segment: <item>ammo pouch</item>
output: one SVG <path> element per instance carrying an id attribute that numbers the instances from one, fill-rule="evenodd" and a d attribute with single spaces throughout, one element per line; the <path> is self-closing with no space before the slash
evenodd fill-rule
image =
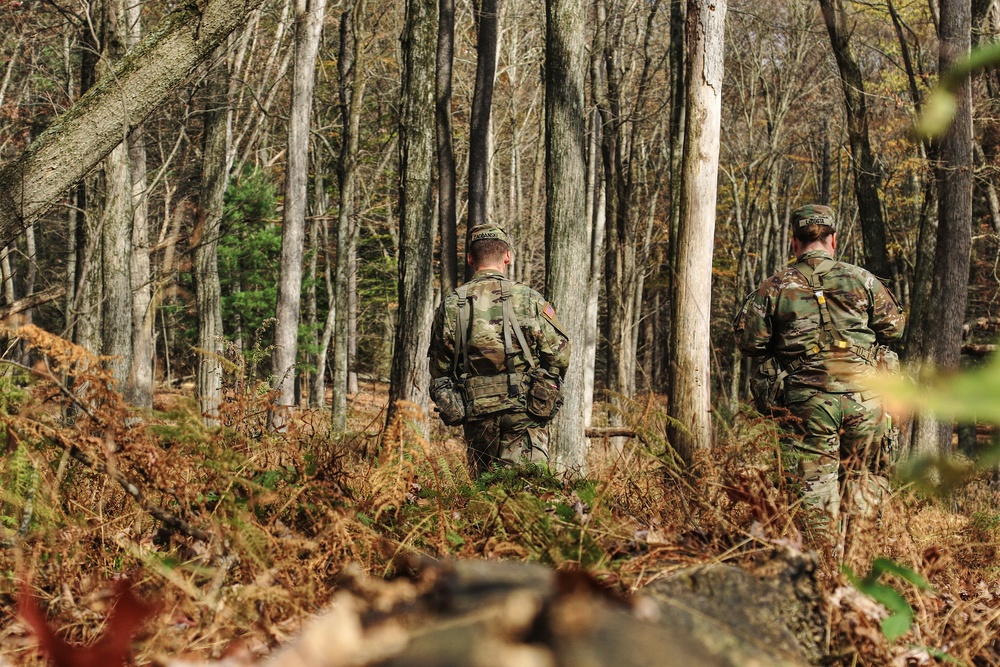
<path id="1" fill-rule="evenodd" d="M 526 377 L 520 374 L 516 374 L 512 381 L 507 373 L 490 376 L 471 376 L 464 378 L 462 386 L 465 398 L 466 419 L 471 420 L 501 411 L 520 408 L 523 404 L 519 399 L 524 393 Z"/>
<path id="2" fill-rule="evenodd" d="M 789 373 L 783 370 L 774 357 L 768 356 L 761 360 L 751 375 L 750 380 L 750 388 L 754 401 L 755 408 L 762 414 L 769 414 L 773 409 L 784 406 L 784 390 L 785 380 Z"/>
<path id="3" fill-rule="evenodd" d="M 562 403 L 562 398 L 559 377 L 551 374 L 544 369 L 537 367 L 530 372 L 531 384 L 526 401 L 527 413 L 538 420 L 549 420 L 555 415 Z"/>
<path id="4" fill-rule="evenodd" d="M 451 377 L 441 377 L 431 381 L 429 388 L 429 393 L 437 408 L 442 421 L 449 426 L 458 424 L 464 421 L 466 417 L 466 407 L 464 397 Z"/>
<path id="5" fill-rule="evenodd" d="M 883 345 L 877 345 L 874 349 L 874 365 L 879 372 L 894 374 L 899 373 L 900 369 L 900 364 L 898 354 L 887 346 Z"/>

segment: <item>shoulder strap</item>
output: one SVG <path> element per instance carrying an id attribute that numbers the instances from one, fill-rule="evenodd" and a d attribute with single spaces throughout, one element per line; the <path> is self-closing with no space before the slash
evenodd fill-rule
<path id="1" fill-rule="evenodd" d="M 458 298 L 455 351 L 452 363 L 452 378 L 457 380 L 460 360 L 463 374 L 469 374 L 468 341 L 468 332 L 470 324 L 470 307 L 468 303 L 468 294 L 469 282 L 455 289 Z"/>
<path id="2" fill-rule="evenodd" d="M 827 339 L 826 343 L 833 347 L 843 349 L 851 347 L 849 343 L 844 339 L 834 325 L 823 289 L 823 276 L 837 264 L 833 259 L 825 258 L 814 267 L 805 262 L 799 262 L 793 267 L 804 276 L 812 289 L 819 307 L 821 328 Z M 822 333 L 820 343 L 824 343 Z"/>
<path id="3" fill-rule="evenodd" d="M 516 335 L 521 351 L 530 367 L 534 370 L 536 363 L 526 341 L 514 311 L 511 295 L 511 282 L 504 277 L 499 279 L 501 287 L 501 297 L 503 313 L 503 331 L 505 351 L 505 357 L 508 379 L 508 396 L 515 397 L 519 394 L 521 376 L 517 373 L 514 363 L 516 352 L 513 345 L 512 332 Z"/>

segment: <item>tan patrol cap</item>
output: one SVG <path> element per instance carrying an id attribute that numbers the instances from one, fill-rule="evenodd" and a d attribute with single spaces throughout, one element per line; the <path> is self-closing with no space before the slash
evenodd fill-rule
<path id="1" fill-rule="evenodd" d="M 509 245 L 509 241 L 508 236 L 504 228 L 498 225 L 489 223 L 478 225 L 471 230 L 469 236 L 469 245 L 477 241 L 489 239 L 494 239 L 499 240 Z"/>
<path id="2" fill-rule="evenodd" d="M 835 217 L 835 212 L 831 207 L 817 204 L 808 204 L 800 207 L 794 210 L 791 215 L 791 226 L 795 229 L 806 227 L 812 224 L 819 224 L 829 227 L 835 231 L 836 230 Z"/>

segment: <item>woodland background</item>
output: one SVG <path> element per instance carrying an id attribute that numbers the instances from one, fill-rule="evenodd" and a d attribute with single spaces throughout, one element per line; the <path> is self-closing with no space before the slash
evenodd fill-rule
<path id="1" fill-rule="evenodd" d="M 150 559 L 75 524 L 78 512 L 103 497 L 91 525 L 156 509 L 168 518 L 166 535 L 135 517 L 134 537 L 217 565 L 229 549 L 196 526 L 225 514 L 251 580 L 275 565 L 266 550 L 291 535 L 327 545 L 319 572 L 336 570 L 328 555 L 346 550 L 375 571 L 392 560 L 356 535 L 381 530 L 407 544 L 405 507 L 438 503 L 423 550 L 495 556 L 494 534 L 475 540 L 448 523 L 441 498 L 469 502 L 459 459 L 435 459 L 437 445 L 457 455 L 447 432 L 426 428 L 426 344 L 431 308 L 462 275 L 464 231 L 478 219 L 503 223 L 514 237 L 513 277 L 546 292 L 574 331 L 574 377 L 555 452 L 561 464 L 607 482 L 602 491 L 571 489 L 564 520 L 581 547 L 572 559 L 605 567 L 613 554 L 600 539 L 587 559 L 575 503 L 589 508 L 610 489 L 616 530 L 648 530 L 683 494 L 700 500 L 680 514 L 703 529 L 667 531 L 718 555 L 750 524 L 711 513 L 712 500 L 680 482 L 651 477 L 735 444 L 770 442 L 774 429 L 742 406 L 749 367 L 731 341 L 730 321 L 745 294 L 789 260 L 787 221 L 795 206 L 827 202 L 837 210 L 840 255 L 883 276 L 910 314 L 904 360 L 948 370 L 988 352 L 997 324 L 1000 132 L 995 114 L 1000 79 L 989 69 L 950 81 L 957 111 L 944 134 L 916 135 L 913 127 L 942 71 L 1000 31 L 1000 8 L 993 0 L 886 2 L 775 0 L 734 5 L 666 0 L 307 2 L 230 3 L 237 27 L 142 119 L 115 120 L 122 141 L 104 157 L 56 140 L 62 164 L 100 164 L 58 190 L 52 202 L 18 219 L 14 194 L 31 190 L 29 147 L 88 91 L 139 66 L 124 55 L 180 12 L 207 9 L 162 3 L 1 1 L 0 162 L 3 188 L 2 311 L 11 330 L 8 351 L 6 529 L 24 538 L 46 516 L 58 529 L 44 530 L 17 562 L 30 564 L 77 529 L 109 550 L 113 570 Z M 720 147 L 706 169 L 719 189 L 705 218 L 684 194 L 704 192 L 684 169 L 705 134 Z M 688 123 L 704 80 L 694 62 L 720 75 L 717 122 Z M 951 421 L 918 421 L 912 430 L 915 451 L 951 450 Z M 679 400 L 698 395 L 712 410 L 708 432 L 686 421 Z M 584 438 L 584 428 L 608 426 L 634 433 L 635 446 Z M 963 520 L 977 515 L 984 542 L 995 524 L 978 490 Z M 710 248 L 710 273 L 692 267 L 685 243 Z M 649 463 L 650 470 L 623 472 L 615 458 L 625 452 Z M 146 495 L 107 488 L 116 473 L 140 485 Z M 351 508 L 322 530 L 317 507 Z M 744 498 L 785 493 L 784 482 L 769 480 Z M 68 488 L 68 479 L 96 469 L 108 474 Z M 554 120 L 563 107 L 575 111 L 569 133 Z M 503 547 L 520 557 L 540 557 L 524 545 Z M 912 561 L 917 567 L 925 548 L 913 536 Z M 678 362 L 691 350 L 704 351 L 706 361 Z M 706 11 L 725 21 L 713 34 Z M 585 281 L 571 284 L 563 274 L 575 269 Z M 439 494 L 428 502 L 427 474 Z M 719 488 L 748 489 L 743 478 Z M 971 625 L 986 638 L 991 625 Z"/>

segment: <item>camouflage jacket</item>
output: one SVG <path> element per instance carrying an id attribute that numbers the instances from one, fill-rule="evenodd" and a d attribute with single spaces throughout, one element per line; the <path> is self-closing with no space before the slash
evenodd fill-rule
<path id="1" fill-rule="evenodd" d="M 765 281 L 756 292 L 749 295 L 734 324 L 735 340 L 742 351 L 749 356 L 773 355 L 785 369 L 794 360 L 802 358 L 802 369 L 787 378 L 787 388 L 813 388 L 833 393 L 858 391 L 865 388 L 860 378 L 874 374 L 876 370 L 852 349 L 837 349 L 824 342 L 820 321 L 820 307 L 806 277 L 791 265 Z M 823 290 L 834 327 L 849 344 L 866 350 L 877 344 L 887 344 L 900 338 L 904 329 L 904 316 L 894 296 L 873 274 L 862 268 L 843 262 L 837 262 L 822 278 Z M 797 260 L 816 267 L 823 259 L 833 259 L 823 249 L 804 252 Z M 816 344 L 821 349 L 812 355 L 806 352 Z"/>
<path id="2" fill-rule="evenodd" d="M 468 353 L 471 375 L 493 376 L 507 373 L 503 335 L 503 314 L 500 283 L 501 273 L 487 268 L 477 272 L 470 281 L 467 296 L 471 310 L 470 316 L 471 328 L 468 338 Z M 511 293 L 514 312 L 525 338 L 538 364 L 561 378 L 565 376 L 570 356 L 570 344 L 558 321 L 553 307 L 537 292 L 526 285 L 511 282 Z M 436 378 L 450 375 L 455 352 L 456 330 L 458 311 L 458 293 L 454 291 L 444 299 L 435 316 L 429 351 L 431 377 Z M 530 368 L 523 354 L 517 354 L 513 363 L 517 372 L 526 372 Z M 520 349 L 517 340 L 513 337 L 514 348 Z"/>

